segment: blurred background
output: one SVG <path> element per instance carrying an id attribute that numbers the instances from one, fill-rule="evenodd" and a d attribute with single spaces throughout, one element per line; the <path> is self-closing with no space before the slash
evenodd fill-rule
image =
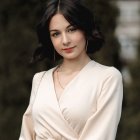
<path id="1" fill-rule="evenodd" d="M 17 140 L 19 137 L 21 129 L 22 117 L 28 105 L 30 96 L 33 75 L 38 72 L 47 70 L 61 63 L 62 59 L 53 63 L 47 59 L 38 63 L 34 64 L 29 63 L 31 57 L 38 43 L 38 39 L 36 33 L 36 26 L 40 19 L 46 3 L 46 0 L 4 0 L 0 5 L 0 140 Z M 114 0 L 110 1 L 104 0 L 82 0 L 83 3 L 93 11 L 96 18 L 100 26 L 106 37 L 106 45 L 98 52 L 88 56 L 92 59 L 104 65 L 111 66 L 115 67 L 122 73 L 124 85 L 124 94 L 123 101 L 122 114 L 117 133 L 116 140 L 140 140 L 140 0 Z"/>

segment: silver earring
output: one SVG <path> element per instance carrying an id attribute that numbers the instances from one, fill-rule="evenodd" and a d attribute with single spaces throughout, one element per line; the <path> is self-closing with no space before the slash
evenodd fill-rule
<path id="1" fill-rule="evenodd" d="M 54 50 L 54 62 L 55 60 L 55 48 Z"/>
<path id="2" fill-rule="evenodd" d="M 88 40 L 87 41 L 86 48 L 86 52 L 87 52 Z"/>

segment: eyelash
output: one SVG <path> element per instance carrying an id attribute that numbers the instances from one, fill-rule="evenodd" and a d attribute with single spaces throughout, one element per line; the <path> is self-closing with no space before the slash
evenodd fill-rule
<path id="1" fill-rule="evenodd" d="M 76 29 L 77 28 L 73 28 L 69 30 L 75 31 Z M 52 36 L 57 37 L 55 35 L 58 33 L 54 33 Z"/>

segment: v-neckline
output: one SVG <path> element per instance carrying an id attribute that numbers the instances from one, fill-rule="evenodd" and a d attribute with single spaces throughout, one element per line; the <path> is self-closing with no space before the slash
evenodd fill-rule
<path id="1" fill-rule="evenodd" d="M 88 65 L 92 60 L 90 60 L 80 71 L 67 85 L 64 89 L 58 101 L 57 96 L 55 90 L 54 82 L 53 77 L 53 72 L 62 64 L 60 64 L 53 68 L 51 72 L 51 76 L 53 87 L 54 92 L 56 100 L 59 106 L 60 106 L 60 104 L 61 98 L 62 98 L 65 91 L 68 86 L 81 74 L 79 73 L 83 73 L 82 72 Z"/>

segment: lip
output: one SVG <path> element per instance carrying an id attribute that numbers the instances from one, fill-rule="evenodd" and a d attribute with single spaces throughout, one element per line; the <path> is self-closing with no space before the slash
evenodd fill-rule
<path id="1" fill-rule="evenodd" d="M 68 50 L 73 48 L 75 47 L 70 47 L 63 50 Z"/>
<path id="2" fill-rule="evenodd" d="M 70 52 L 76 47 L 71 47 L 63 50 L 66 52 Z"/>

